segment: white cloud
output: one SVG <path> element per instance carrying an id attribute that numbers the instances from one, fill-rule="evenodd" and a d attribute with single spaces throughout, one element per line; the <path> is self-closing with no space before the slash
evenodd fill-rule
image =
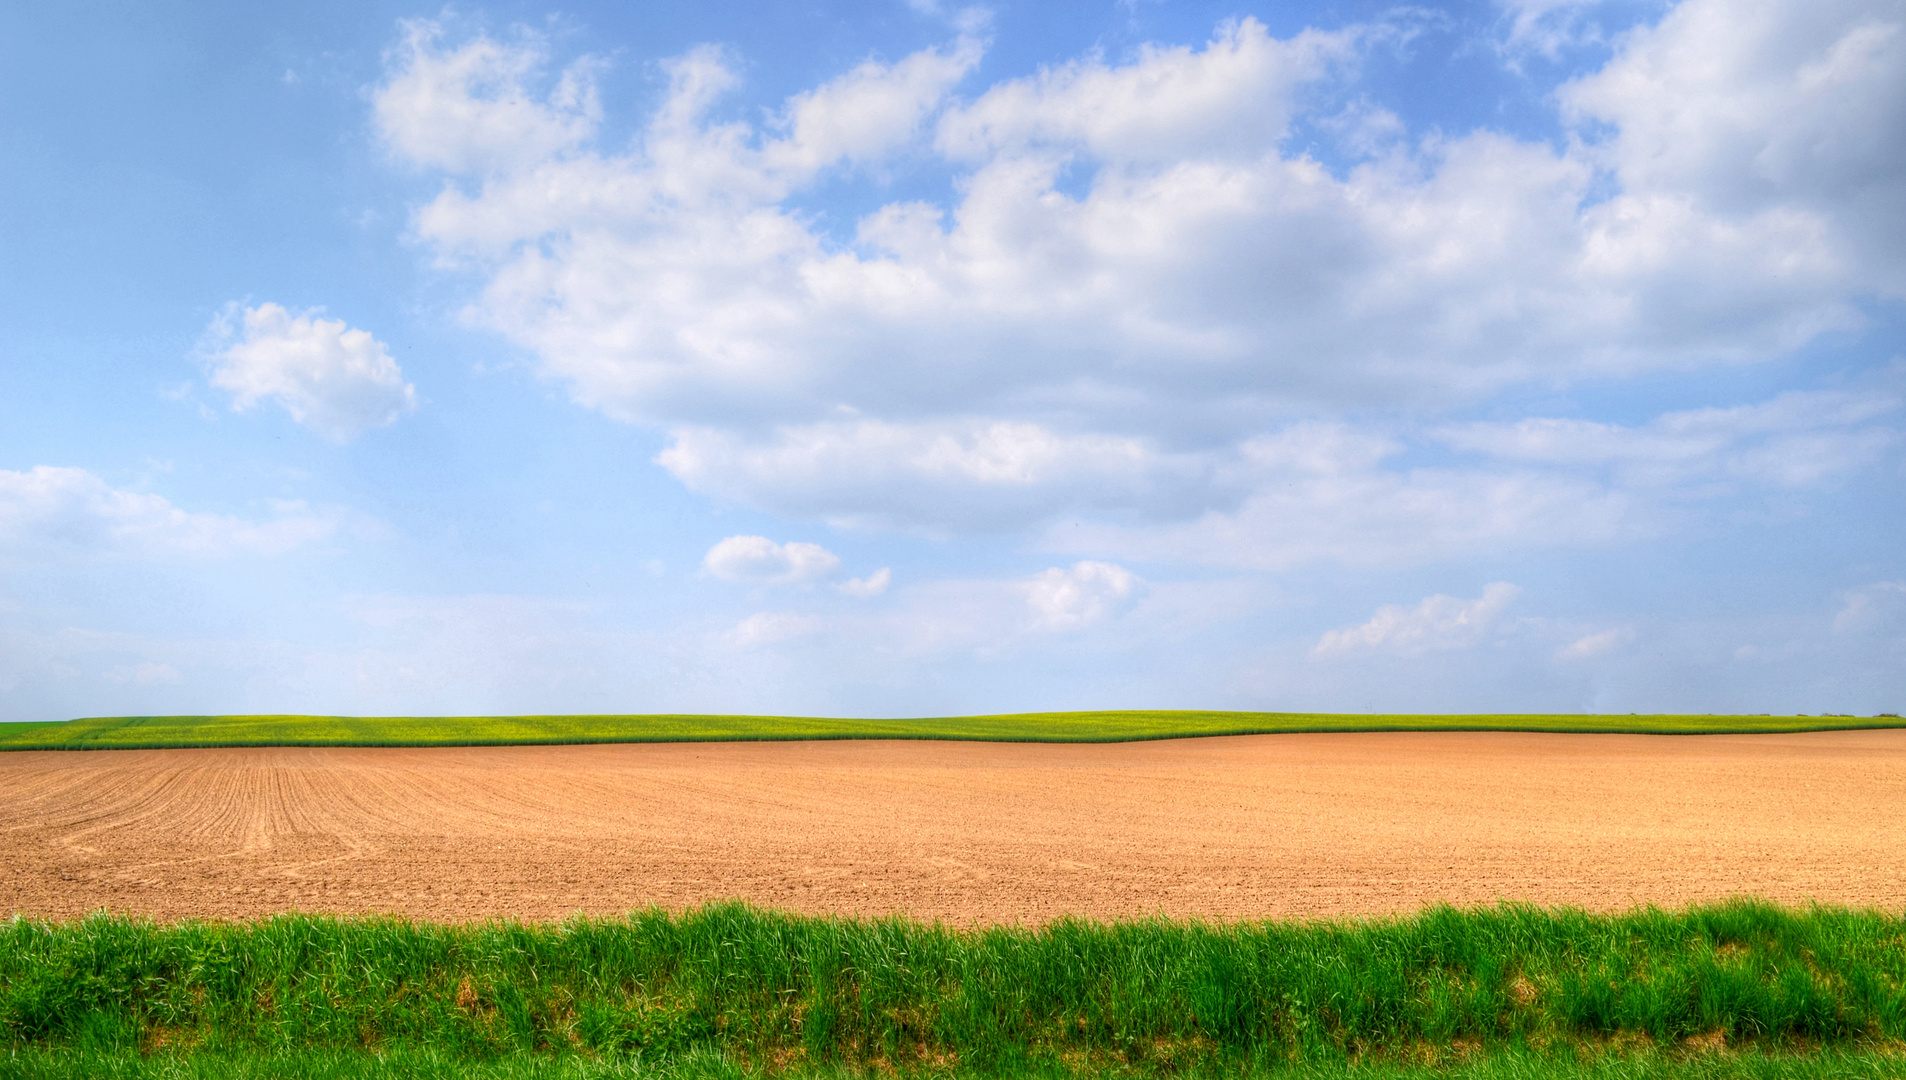
<path id="1" fill-rule="evenodd" d="M 241 553 L 276 554 L 333 536 L 348 522 L 345 514 L 317 511 L 299 502 L 279 502 L 273 517 L 261 521 L 183 510 L 160 495 L 115 489 L 94 473 L 78 468 L 40 466 L 28 471 L 0 470 L 0 555 L 15 554 L 30 558 L 96 557 L 140 558 L 215 557 Z"/>
<path id="2" fill-rule="evenodd" d="M 1627 495 L 1595 480 L 1524 467 L 1398 468 L 1386 464 L 1409 449 L 1402 440 L 1340 425 L 1301 425 L 1246 443 L 1212 472 L 1219 482 L 1204 491 L 1211 508 L 1187 520 L 1155 522 L 1058 522 L 1043 530 L 1043 543 L 1054 550 L 1119 553 L 1122 557 L 1270 570 L 1320 562 L 1360 565 L 1408 565 L 1508 547 L 1596 544 L 1646 533 L 1652 524 Z M 1227 488 L 1244 492 L 1241 498 L 1224 499 Z"/>
<path id="3" fill-rule="evenodd" d="M 1089 626 L 1115 616 L 1133 601 L 1142 584 L 1136 575 L 1116 564 L 1096 561 L 1080 561 L 1067 568 L 1050 568 L 1033 577 L 1025 586 L 1025 602 L 1032 615 L 1034 628 L 1046 631 L 1069 631 Z"/>
<path id="4" fill-rule="evenodd" d="M 1353 60 L 1361 32 L 1324 33 L 1311 29 L 1285 42 L 1271 37 L 1257 20 L 1247 19 L 1222 23 L 1205 49 L 1144 45 L 1132 61 L 1114 67 L 1097 58 L 1072 62 L 991 87 L 973 103 L 951 109 L 938 126 L 936 146 L 954 160 L 988 164 L 1008 159 L 1082 153 L 1104 162 L 1130 166 L 1216 157 L 1254 159 L 1278 143 L 1287 131 L 1295 88 L 1323 77 L 1332 64 Z"/>
<path id="5" fill-rule="evenodd" d="M 1668 12 L 1657 25 L 1632 32 L 1607 68 L 1564 89 L 1561 97 L 1571 115 L 1612 125 L 1620 133 L 1603 147 L 1631 193 L 1686 200 L 1741 223 L 1785 217 L 1811 241 L 1793 251 L 1792 271 L 1803 275 L 1812 260 L 1869 288 L 1897 295 L 1906 290 L 1906 68 L 1906 10 L 1895 0 L 1815 0 L 1743 5 L 1722 0 L 1688 0 Z"/>
<path id="6" fill-rule="evenodd" d="M 867 164 L 912 139 L 949 91 L 979 60 L 981 51 L 978 41 L 962 37 L 950 49 L 920 51 L 891 66 L 868 60 L 843 76 L 790 99 L 780 124 L 787 137 L 768 143 L 763 160 L 768 169 L 800 177 L 836 163 Z"/>
<path id="7" fill-rule="evenodd" d="M 711 575 L 724 581 L 765 585 L 804 583 L 830 577 L 839 570 L 839 558 L 819 545 L 802 542 L 777 543 L 763 536 L 741 535 L 723 539 L 710 548 L 703 560 L 704 567 Z"/>
<path id="8" fill-rule="evenodd" d="M 1502 49 L 1512 56 L 1533 53 L 1553 59 L 1565 48 L 1601 39 L 1600 28 L 1588 17 L 1602 0 L 1497 0 L 1509 23 Z"/>
<path id="9" fill-rule="evenodd" d="M 1342 425 L 1298 425 L 1178 467 L 1177 505 L 1195 512 L 1155 513 L 1156 520 L 1054 522 L 1043 529 L 1043 543 L 1055 550 L 1276 570 L 1314 562 L 1401 566 L 1494 551 L 1598 545 L 1656 537 L 1777 492 L 1819 488 L 1888 461 L 1906 441 L 1889 420 L 1900 400 L 1890 391 L 1788 393 L 1751 405 L 1670 412 L 1640 426 L 1555 418 L 1433 426 L 1392 436 Z M 1434 467 L 1393 464 L 1419 449 L 1457 449 L 1464 458 Z"/>
<path id="10" fill-rule="evenodd" d="M 1455 448 L 1479 452 L 1501 460 L 1568 466 L 1607 466 L 1618 472 L 1625 486 L 1644 487 L 1704 480 L 1733 479 L 1780 487 L 1804 487 L 1872 463 L 1901 442 L 1898 430 L 1872 422 L 1899 409 L 1900 400 L 1890 393 L 1790 392 L 1761 404 L 1672 412 L 1640 427 L 1581 420 L 1534 418 L 1512 423 L 1481 423 L 1443 428 L 1433 438 Z"/>
<path id="11" fill-rule="evenodd" d="M 1570 429 L 1575 422 L 1536 420 L 1521 426 L 1483 425 L 1434 429 L 1418 440 L 1476 451 L 1491 459 L 1482 466 L 1398 469 L 1388 463 L 1413 449 L 1405 438 L 1339 424 L 1298 424 L 1224 448 L 1173 452 L 1150 440 L 1059 434 L 1037 425 L 996 423 L 902 425 L 851 421 L 780 430 L 754 443 L 714 429 L 683 431 L 658 460 L 690 487 L 792 517 L 818 517 L 842 527 L 907 529 L 935 534 L 1030 527 L 1051 520 L 1046 543 L 1062 549 L 1120 550 L 1142 556 L 1271 569 L 1320 559 L 1387 562 L 1400 550 L 1434 554 L 1494 543 L 1600 542 L 1651 528 L 1624 491 L 1568 467 L 1579 463 L 1527 450 L 1541 432 Z M 1654 444 L 1623 427 L 1586 424 L 1634 472 L 1671 470 L 1683 484 L 1705 483 L 1723 475 L 1753 483 L 1804 482 L 1864 464 L 1897 441 L 1890 428 L 1833 426 L 1867 419 L 1877 410 L 1864 406 L 1760 429 L 1750 408 L 1699 436 L 1708 454 L 1695 460 L 1669 439 Z M 1672 415 L 1656 426 L 1668 430 L 1696 425 Z"/>
<path id="12" fill-rule="evenodd" d="M 212 357 L 211 383 L 233 394 L 233 409 L 244 411 L 266 399 L 275 400 L 298 423 L 335 442 L 345 442 L 371 428 L 385 426 L 416 407 L 416 393 L 384 346 L 367 331 L 349 328 L 342 320 L 324 320 L 314 311 L 295 316 L 274 302 L 241 311 L 233 304 L 215 320 L 208 335 Z"/>
<path id="13" fill-rule="evenodd" d="M 1441 594 L 1428 597 L 1412 608 L 1399 605 L 1384 605 L 1370 620 L 1360 626 L 1327 631 L 1312 650 L 1312 657 L 1323 658 L 1377 648 L 1413 656 L 1424 652 L 1471 648 L 1480 642 L 1497 624 L 1505 609 L 1520 595 L 1521 589 L 1511 584 L 1499 582 L 1488 585 L 1478 599 L 1467 601 Z"/>
<path id="14" fill-rule="evenodd" d="M 1194 512 L 1206 506 L 1212 464 L 1189 455 L 1161 453 L 1145 440 L 1088 434 L 1064 435 L 1034 423 L 951 421 L 910 424 L 849 420 L 780 428 L 759 439 L 709 426 L 676 430 L 673 443 L 655 459 L 691 488 L 794 517 L 818 517 L 843 527 L 900 529 L 940 534 L 990 528 L 1011 529 L 1071 509 L 1119 509 L 1137 505 Z"/>
<path id="15" fill-rule="evenodd" d="M 1488 131 L 1398 141 L 1341 176 L 1280 143 L 1313 94 L 1345 86 L 1381 25 L 1279 40 L 1253 20 L 1223 24 L 1203 48 L 1152 46 L 1119 63 L 1090 57 L 954 97 L 980 55 L 970 37 L 887 64 L 868 62 L 751 122 L 709 119 L 714 102 L 740 85 L 737 62 L 711 48 L 669 61 L 670 90 L 625 152 L 593 146 L 593 97 L 531 93 L 548 61 L 540 42 L 448 44 L 412 28 L 376 107 L 421 111 L 405 80 L 420 72 L 494 72 L 431 76 L 433 136 L 487 148 L 519 123 L 521 155 L 422 149 L 411 156 L 456 174 L 414 221 L 423 242 L 486 275 L 469 317 L 527 348 L 583 405 L 670 433 L 660 463 L 693 489 L 789 517 L 948 536 L 990 530 L 1043 532 L 1051 550 L 1273 568 L 1315 559 L 1408 562 L 1500 544 L 1606 542 L 1671 528 L 1674 484 L 1805 486 L 1871 463 L 1896 443 L 1892 431 L 1831 396 L 1674 414 L 1643 428 L 1553 419 L 1428 431 L 1377 421 L 1361 429 L 1293 418 L 1443 410 L 1502 390 L 1763 359 L 1860 320 L 1857 299 L 1906 289 L 1896 167 L 1893 7 L 1880 3 L 1786 6 L 1727 30 L 1719 64 L 1694 64 L 1686 51 L 1726 9 L 1696 0 L 1619 42 L 1611 65 L 1563 95 L 1578 136 L 1561 149 Z M 878 171 L 923 158 L 956 174 L 947 200 L 870 206 L 845 238 L 789 201 L 843 170 Z M 1434 469 L 1398 466 L 1413 439 L 1484 456 L 1483 463 Z M 1565 4 L 1514 3 L 1528 36 L 1573 17 Z M 1808 138 L 1830 142 L 1821 179 L 1785 163 Z M 1713 117 L 1715 137 L 1680 138 L 1743 87 L 1749 107 Z M 1818 23 L 1777 48 L 1770 34 L 1793 21 Z M 505 100 L 533 110 L 506 124 L 487 111 Z M 1544 440 L 1576 447 L 1568 461 L 1529 448 Z"/>
<path id="16" fill-rule="evenodd" d="M 397 154 L 418 164 L 458 171 L 495 172 L 537 162 L 572 148 L 590 137 L 600 120 L 600 107 L 594 81 L 597 64 L 586 57 L 569 67 L 546 94 L 538 95 L 530 85 L 546 58 L 545 42 L 525 30 L 514 43 L 500 43 L 482 35 L 452 50 L 438 47 L 444 29 L 439 22 L 419 19 L 401 22 L 402 41 L 385 56 L 389 76 L 373 97 L 377 131 Z"/>
<path id="17" fill-rule="evenodd" d="M 1617 627 L 1584 635 L 1558 650 L 1555 655 L 1557 659 L 1564 660 L 1584 659 L 1605 653 L 1633 639 L 1635 631 L 1627 627 Z"/>
<path id="18" fill-rule="evenodd" d="M 1883 390 L 1790 393 L 1749 405 L 1676 411 L 1635 426 L 1555 417 L 1374 431 L 1342 424 L 1304 423 L 1219 448 L 1174 451 L 1154 440 L 1056 432 L 1037 425 L 979 421 L 896 424 L 854 419 L 781 429 L 755 440 L 711 427 L 683 430 L 657 460 L 691 488 L 793 518 L 820 518 L 840 527 L 901 529 L 934 535 L 1037 528 L 1050 550 L 1275 570 L 1318 561 L 1368 565 L 1403 565 L 1488 550 L 1604 544 L 1659 535 L 1682 526 L 1699 508 L 1772 491 L 1815 488 L 1879 464 L 1906 442 L 1890 420 L 1900 406 L 1896 393 Z M 1435 467 L 1400 465 L 1420 449 L 1459 450 L 1463 459 Z"/>
<path id="19" fill-rule="evenodd" d="M 881 595 L 888 589 L 892 580 L 891 568 L 882 568 L 864 578 L 851 579 L 839 585 L 839 591 L 848 596 L 865 599 Z"/>
<path id="20" fill-rule="evenodd" d="M 934 400 L 965 409 L 1031 393 L 1077 400 L 1080 389 L 1159 393 L 1199 404 L 1237 393 L 1286 401 L 1389 400 L 1450 384 L 1459 395 L 1517 382 L 1768 353 L 1851 317 L 1838 299 L 1847 282 L 1813 221 L 1790 215 L 1727 221 L 1640 190 L 1607 204 L 1588 201 L 1594 164 L 1489 133 L 1429 143 L 1409 161 L 1372 164 L 1341 180 L 1276 151 L 1295 86 L 1318 77 L 1348 41 L 1310 36 L 1280 43 L 1249 20 L 1227 28 L 1204 50 L 1152 49 L 1122 67 L 1087 62 L 995 87 L 943 117 L 938 146 L 972 168 L 949 221 L 937 207 L 893 203 L 863 219 L 860 250 L 834 251 L 778 202 L 825 167 L 874 152 L 803 132 L 837 129 L 863 110 L 919 116 L 948 91 L 971 46 L 856 72 L 791 103 L 797 121 L 788 135 L 695 119 L 735 77 L 719 54 L 696 53 L 676 63 L 676 87 L 634 155 L 554 157 L 521 181 L 488 183 L 474 196 L 450 190 L 417 219 L 421 235 L 451 251 L 481 242 L 502 256 L 478 317 L 534 349 L 584 402 L 632 419 L 678 424 L 719 406 L 799 422 L 843 402 L 886 411 Z M 1097 175 L 1078 199 L 1056 190 L 1058 163 L 1075 158 Z M 902 80 L 894 73 L 924 57 L 943 78 Z M 906 144 L 899 123 L 877 126 L 882 151 Z"/>
<path id="21" fill-rule="evenodd" d="M 711 637 L 714 649 L 743 648 L 758 656 L 767 647 L 794 642 L 802 649 L 824 646 L 852 659 L 855 667 L 876 656 L 910 671 L 918 664 L 934 665 L 963 657 L 993 664 L 1050 650 L 1059 639 L 1080 647 L 1079 635 L 1096 631 L 1095 648 L 1117 642 L 1126 631 L 1121 626 L 1152 593 L 1147 583 L 1123 567 L 1105 562 L 1083 561 L 1023 577 L 927 580 L 901 588 L 891 603 L 877 606 L 843 605 L 814 594 L 814 609 L 756 612 Z M 857 598 L 886 592 L 892 585 L 891 572 L 883 569 L 867 578 L 843 583 L 836 591 Z M 1196 605 L 1199 619 L 1224 606 L 1206 600 Z"/>

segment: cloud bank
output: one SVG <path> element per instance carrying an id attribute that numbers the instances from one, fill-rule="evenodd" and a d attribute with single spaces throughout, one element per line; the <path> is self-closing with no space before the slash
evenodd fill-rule
<path id="1" fill-rule="evenodd" d="M 658 462 L 694 490 L 791 518 L 946 536 L 1084 526 L 1095 547 L 1052 541 L 1060 549 L 1271 568 L 1311 559 L 1648 534 L 1717 475 L 1743 485 L 1800 485 L 1870 464 L 1896 444 L 1877 406 L 1787 398 L 1715 416 L 1665 417 L 1612 451 L 1620 430 L 1565 417 L 1431 430 L 1403 418 L 1469 408 L 1503 391 L 1761 361 L 1862 321 L 1862 299 L 1906 297 L 1906 20 L 1891 2 L 1768 3 L 1746 18 L 1717 0 L 1692 0 L 1619 40 L 1606 67 L 1560 88 L 1561 147 L 1486 130 L 1404 139 L 1393 125 L 1363 125 L 1340 172 L 1286 146 L 1293 122 L 1351 94 L 1366 51 L 1406 32 L 1383 22 L 1279 39 L 1250 18 L 1222 23 L 1203 46 L 1149 46 L 1124 59 L 1084 58 L 983 87 L 970 83 L 984 43 L 968 35 L 889 63 L 869 61 L 750 122 L 712 119 L 743 79 L 736 60 L 710 47 L 665 62 L 669 90 L 627 147 L 605 147 L 590 59 L 552 75 L 538 38 L 449 40 L 435 23 L 409 23 L 374 99 L 378 126 L 393 154 L 447 177 L 413 228 L 440 259 L 484 276 L 468 317 L 527 349 L 584 406 L 670 433 Z M 843 232 L 796 205 L 830 178 L 923 160 L 949 178 L 944 201 L 894 201 L 868 208 Z M 1571 5 L 1515 4 L 1509 44 L 1538 52 L 1585 26 Z M 1389 463 L 1408 447 L 1439 444 L 1473 456 L 1465 468 L 1405 469 Z"/>

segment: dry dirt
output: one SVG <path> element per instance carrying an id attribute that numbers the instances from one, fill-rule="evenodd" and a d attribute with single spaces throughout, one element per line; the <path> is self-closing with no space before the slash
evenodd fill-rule
<path id="1" fill-rule="evenodd" d="M 907 914 L 952 922 L 1038 922 L 1058 915 L 1255 917 L 1377 914 L 1508 899 L 1612 909 L 1753 894 L 1785 902 L 1820 901 L 1899 908 L 1906 903 L 1906 730 L 1786 735 L 1676 737 L 1456 733 L 1251 736 L 1113 745 L 848 742 L 437 749 L 282 749 L 0 753 L 0 911 L 66 918 L 101 908 L 158 917 L 247 916 L 290 910 L 467 919 L 503 916 L 539 919 L 737 898 L 804 913 Z"/>

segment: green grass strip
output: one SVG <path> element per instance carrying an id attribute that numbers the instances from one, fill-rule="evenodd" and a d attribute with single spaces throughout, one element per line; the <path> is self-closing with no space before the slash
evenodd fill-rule
<path id="1" fill-rule="evenodd" d="M 1906 917 L 1838 908 L 1790 909 L 1744 900 L 1671 912 L 1648 908 L 1615 915 L 1509 906 L 1351 923 L 1056 922 L 1043 927 L 958 930 L 906 921 L 795 917 L 736 904 L 549 925 L 459 925 L 286 916 L 251 923 L 189 922 L 169 926 L 102 915 L 62 924 L 16 919 L 0 925 L 0 1060 L 43 1062 L 60 1053 L 202 1059 L 412 1054 L 465 1062 L 723 1063 L 743 1072 L 893 1070 L 985 1076 L 1275 1074 L 1295 1068 L 1348 1070 L 1495 1060 L 1509 1077 L 1524 1059 L 1591 1071 L 1553 1075 L 1711 1075 L 1673 1072 L 1594 1073 L 1606 1060 L 1675 1063 L 1744 1049 L 1775 1066 L 1825 1051 L 1906 1068 Z"/>
<path id="2" fill-rule="evenodd" d="M 427 1051 L 386 1053 L 314 1051 L 284 1053 L 147 1055 L 124 1051 L 33 1051 L 0 1058 L 0 1080 L 337 1080 L 753 1080 L 770 1077 L 806 1080 L 853 1080 L 889 1076 L 954 1077 L 973 1074 L 955 1068 L 878 1070 L 834 1066 L 802 1067 L 781 1071 L 745 1068 L 723 1054 L 705 1053 L 650 1060 L 592 1058 L 581 1055 L 515 1054 L 479 1061 Z M 1577 1060 L 1508 1050 L 1439 1066 L 1382 1063 L 1270 1066 L 1243 1072 L 1189 1069 L 1176 1075 L 1223 1077 L 1227 1080 L 1884 1080 L 1906 1074 L 1906 1059 L 1892 1053 L 1829 1050 L 1789 1054 L 1744 1053 L 1701 1055 L 1615 1052 Z M 1031 1066 L 1018 1075 L 1028 1080 L 1059 1080 L 1114 1075 L 1105 1071 L 1083 1072 L 1060 1065 Z"/>
<path id="3" fill-rule="evenodd" d="M 708 715 L 587 715 L 448 717 L 353 717 L 286 715 L 105 717 L 46 723 L 0 724 L 0 749 L 130 749 L 251 746 L 437 746 L 846 739 L 912 739 L 1035 742 L 1112 742 L 1243 734 L 1400 731 L 1496 731 L 1655 734 L 1722 734 L 1783 733 L 1906 726 L 1898 717 L 1700 715 L 1334 714 L 1173 711 L 1104 711 L 891 719 Z"/>

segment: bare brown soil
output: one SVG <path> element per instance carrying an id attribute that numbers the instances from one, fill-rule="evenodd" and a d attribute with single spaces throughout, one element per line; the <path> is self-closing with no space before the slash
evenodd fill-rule
<path id="1" fill-rule="evenodd" d="M 1343 916 L 1412 911 L 1437 900 L 1470 906 L 1505 899 L 1612 909 L 1739 895 L 1899 908 L 1906 900 L 1906 730 L 1784 735 L 1678 737 L 1459 733 L 1252 736 L 1114 745 L 847 742 L 438 749 L 282 749 L 0 753 L 0 911 L 65 918 L 100 909 L 160 917 L 240 917 L 292 910 L 462 919 L 620 913 L 654 904 L 674 909 L 727 897 L 805 913 L 902 914 L 954 922 L 1037 922 L 1056 916 Z"/>

